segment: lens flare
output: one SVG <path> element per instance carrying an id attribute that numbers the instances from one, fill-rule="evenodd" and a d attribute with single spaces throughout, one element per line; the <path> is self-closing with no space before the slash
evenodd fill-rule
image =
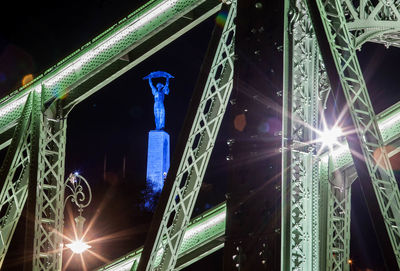
<path id="1" fill-rule="evenodd" d="M 92 247 L 89 245 L 81 239 L 82 240 L 76 240 L 71 243 L 66 245 L 69 249 L 71 249 L 73 253 L 78 254 L 80 254 L 84 252 L 90 248 Z"/>
<path id="2" fill-rule="evenodd" d="M 324 146 L 329 146 L 327 147 L 331 148 L 336 145 L 340 145 L 339 140 L 340 137 L 344 135 L 343 134 L 342 130 L 338 127 L 337 126 L 330 129 L 326 129 L 319 134 L 320 140 Z"/>
<path id="3" fill-rule="evenodd" d="M 22 86 L 26 85 L 27 84 L 33 80 L 34 78 L 32 74 L 28 74 L 24 76 L 22 80 Z"/>
<path id="4" fill-rule="evenodd" d="M 245 114 L 238 114 L 240 115 L 236 115 L 234 119 L 234 127 L 237 131 L 242 132 L 245 128 L 247 124 L 246 118 Z"/>
<path id="5" fill-rule="evenodd" d="M 216 18 L 216 24 L 221 27 L 225 27 L 224 26 L 226 22 L 228 13 L 226 11 L 223 11 L 219 12 L 219 13 Z"/>

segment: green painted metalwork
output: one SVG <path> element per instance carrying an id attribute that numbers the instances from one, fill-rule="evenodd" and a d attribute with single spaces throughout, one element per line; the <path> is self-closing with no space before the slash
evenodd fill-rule
<path id="1" fill-rule="evenodd" d="M 12 93 L 0 101 L 0 129 L 2 148 L 10 144 L 8 131 L 15 126 L 21 116 L 26 116 L 23 112 L 24 105 L 32 107 L 31 98 L 27 101 L 29 93 L 38 92 L 41 97 L 34 112 L 41 112 L 42 102 L 61 100 L 65 108 L 70 109 L 76 104 L 129 69 L 219 10 L 221 4 L 217 1 L 191 0 L 170 0 L 166 1 L 154 0 L 131 14 L 44 73 L 26 86 Z M 37 120 L 29 133 L 18 130 L 18 133 L 33 134 L 42 140 L 31 151 L 34 155 L 38 166 L 36 170 L 30 169 L 31 178 L 38 180 L 44 189 L 38 190 L 36 212 L 37 217 L 36 234 L 34 247 L 35 253 L 35 269 L 58 270 L 61 266 L 61 257 L 58 251 L 62 242 L 54 233 L 62 231 L 62 206 L 60 197 L 62 189 L 58 181 L 62 180 L 64 155 L 62 150 L 65 146 L 65 129 L 60 130 L 64 134 L 59 138 L 60 134 L 54 131 L 57 124 L 47 124 L 53 120 L 44 120 L 40 125 Z M 27 196 L 27 186 L 28 174 L 21 176 L 16 176 L 17 180 L 9 180 L 13 178 L 14 170 L 10 170 L 1 196 L 2 215 L 2 246 L 0 257 L 2 263 L 4 258 Z M 111 77 L 98 79 L 100 83 L 94 86 L 81 85 L 102 70 L 108 68 L 117 61 L 119 69 Z M 25 166 L 28 159 L 27 148 L 32 146 L 25 146 L 20 157 L 21 161 L 16 163 L 17 167 Z M 152 44 L 150 49 L 143 51 L 145 42 L 151 38 L 154 43 L 156 33 L 161 36 L 160 41 L 156 46 Z M 119 58 L 128 54 L 131 59 L 126 66 L 120 64 L 127 61 Z M 58 159 L 50 156 L 56 155 L 51 148 L 57 149 Z M 55 231 L 50 231 L 50 223 L 54 227 Z M 138 53 L 130 53 L 135 49 L 139 49 Z M 169 36 L 162 33 L 165 28 Z M 45 136 L 45 132 L 55 134 Z M 64 125 L 66 120 L 60 120 Z M 57 143 L 53 140 L 62 140 Z M 57 182 L 52 184 L 46 182 Z"/>
<path id="2" fill-rule="evenodd" d="M 400 266 L 400 194 L 397 182 L 396 182 L 377 122 L 357 57 L 352 36 L 346 24 L 346 19 L 345 14 L 340 2 L 333 0 L 318 0 L 316 1 L 331 51 L 347 102 L 349 109 L 362 150 L 362 154 L 364 158 L 380 208 L 399 268 Z M 377 149 L 382 151 L 373 153 Z M 378 2 L 383 5 L 383 0 Z"/>
<path id="3" fill-rule="evenodd" d="M 35 269 L 58 270 L 60 266 L 61 256 L 50 251 L 57 250 L 61 241 L 45 225 L 53 225 L 58 231 L 62 232 L 61 184 L 64 172 L 65 119 L 49 118 L 42 114 L 42 102 L 60 100 L 65 110 L 70 110 L 78 103 L 144 59 L 216 12 L 222 4 L 217 1 L 209 0 L 152 0 L 101 34 L 27 85 L 0 100 L 0 137 L 1 148 L 10 144 L 0 175 L 4 181 L 0 197 L 0 267 L 4 258 L 27 196 L 28 172 L 25 168 L 30 167 L 29 176 L 43 188 L 37 191 L 36 213 L 37 219 L 35 243 Z M 289 150 L 283 164 L 295 169 L 283 178 L 293 182 L 290 205 L 290 216 L 284 222 L 290 226 L 284 238 L 292 251 L 284 254 L 285 261 L 291 269 L 315 270 L 324 266 L 329 270 L 345 270 L 349 246 L 350 198 L 349 181 L 339 185 L 331 185 L 345 176 L 353 178 L 350 153 L 346 147 L 338 148 L 332 153 L 321 156 L 319 172 L 315 162 L 314 151 L 307 142 L 313 139 L 312 132 L 302 124 L 307 123 L 313 127 L 318 127 L 318 115 L 316 99 L 322 108 L 325 104 L 329 86 L 303 1 L 286 1 L 286 41 L 291 40 L 293 48 L 285 50 L 294 58 L 291 66 L 286 58 L 285 62 L 287 89 L 293 92 L 284 101 L 287 111 L 296 116 L 290 125 L 284 122 L 284 149 Z M 394 1 L 379 0 L 374 4 L 367 0 L 355 1 L 317 0 L 328 33 L 337 63 L 344 56 L 346 63 L 342 71 L 342 82 L 349 98 L 367 105 L 360 111 L 356 102 L 351 111 L 359 128 L 360 136 L 371 175 L 383 174 L 384 179 L 374 178 L 375 188 L 398 261 L 400 256 L 399 193 L 390 169 L 387 155 L 382 151 L 382 158 L 389 171 L 374 167 L 372 154 L 367 147 L 381 147 L 385 144 L 392 144 L 397 148 L 390 152 L 389 156 L 400 152 L 398 139 L 400 132 L 400 108 L 399 103 L 379 115 L 380 121 L 376 122 L 354 50 L 369 41 L 400 47 L 400 16 L 398 8 Z M 178 221 L 176 214 L 171 228 L 176 231 L 170 235 L 165 231 L 159 237 L 159 244 L 168 245 L 169 249 L 163 250 L 156 244 L 151 263 L 162 263 L 164 269 L 171 269 L 179 259 L 188 256 L 201 245 L 221 236 L 225 222 L 218 222 L 218 230 L 211 225 L 197 227 L 192 238 L 186 236 L 191 227 L 184 234 L 198 191 L 222 117 L 231 86 L 232 59 L 233 45 L 229 44 L 220 50 L 219 59 L 214 60 L 214 69 L 210 74 L 208 91 L 203 101 L 201 111 L 211 102 L 211 111 L 196 119 L 189 144 L 193 144 L 201 133 L 199 146 L 186 153 L 177 181 L 178 186 L 184 173 L 193 172 L 185 177 L 192 182 L 181 189 L 176 188 L 173 200 L 177 195 L 180 202 L 170 201 L 164 221 L 164 227 L 174 211 L 181 211 L 183 219 Z M 224 62 L 229 68 L 228 75 L 223 73 L 224 80 L 212 78 Z M 141 250 L 137 250 L 129 258 L 136 269 Z M 370 117 L 365 125 L 360 120 L 360 114 Z M 336 253 L 326 253 L 326 263 L 322 264 L 323 260 L 322 250 Z M 327 234 L 327 241 L 319 239 L 324 230 Z M 210 250 L 221 248 L 221 242 L 217 242 Z M 317 209 L 319 196 L 323 197 L 321 207 Z M 207 220 L 204 216 L 197 221 L 200 225 Z M 40 255 L 47 254 L 46 260 L 41 261 Z M 337 29 L 331 22 L 336 20 L 339 24 Z M 11 128 L 16 129 L 10 141 Z M 320 178 L 322 188 L 317 189 Z M 327 8 L 337 14 L 327 13 Z M 325 211 L 326 217 L 318 219 Z M 350 72 L 345 76 L 346 68 Z"/>
<path id="4" fill-rule="evenodd" d="M 190 219 L 205 172 L 220 126 L 232 88 L 233 82 L 235 25 L 234 20 L 236 16 L 236 1 L 232 1 L 229 6 L 229 11 L 213 61 L 197 108 L 193 108 L 196 112 L 179 165 L 176 175 L 173 175 L 174 181 L 171 188 L 168 184 L 170 174 L 167 178 L 163 193 L 169 193 L 169 198 L 162 215 L 161 223 L 156 226 L 157 234 L 151 247 L 145 247 L 144 253 L 149 250 L 149 259 L 140 263 L 137 270 L 169 270 L 173 269 L 177 260 L 179 248 L 185 231 Z"/>
<path id="5" fill-rule="evenodd" d="M 7 153 L 0 170 L 0 179 L 2 182 L 2 189 L 0 195 L 0 210 L 2 215 L 0 219 L 0 268 L 2 264 L 9 246 L 18 221 L 23 209 L 26 200 L 28 179 L 29 155 L 30 144 L 28 139 L 30 134 L 25 131 L 29 130 L 32 107 L 32 96 L 30 94 L 24 107 L 18 124 L 14 134 L 13 139 L 7 151 Z"/>
<path id="6" fill-rule="evenodd" d="M 193 251 L 200 247 L 206 246 L 215 240 L 222 237 L 225 233 L 226 203 L 222 203 L 215 207 L 195 218 L 191 220 L 184 234 L 183 240 L 179 249 L 178 260 Z M 112 263 L 98 269 L 96 271 L 121 271 L 136 270 L 143 247 L 140 247 L 134 251 L 116 260 Z M 223 240 L 221 240 L 218 247 L 223 246 Z M 214 252 L 213 247 L 210 247 L 209 252 Z M 203 257 L 209 254 L 203 254 L 201 256 Z"/>
<path id="7" fill-rule="evenodd" d="M 400 132 L 400 118 L 398 117 L 400 110 L 400 102 L 399 102 L 377 115 L 379 129 L 381 132 L 382 138 L 385 142 L 386 145 L 391 144 L 393 140 L 395 140 Z"/>
<path id="8" fill-rule="evenodd" d="M 285 3 L 285 21 L 284 32 L 285 40 L 283 122 L 283 170 L 282 241 L 282 270 L 318 270 L 318 257 L 321 268 L 325 266 L 325 270 L 344 270 L 348 269 L 350 233 L 350 207 L 351 183 L 345 188 L 335 186 L 330 183 L 315 183 L 311 186 L 306 186 L 312 182 L 312 163 L 301 155 L 311 154 L 313 146 L 307 143 L 315 141 L 311 133 L 311 127 L 317 128 L 318 116 L 312 115 L 313 95 L 318 92 L 312 89 L 314 73 L 318 70 L 314 67 L 308 67 L 305 63 L 312 57 L 317 58 L 318 53 L 318 47 L 312 51 L 310 44 L 316 40 L 304 1 L 287 1 Z M 361 1 L 357 7 L 354 1 L 335 1 L 338 5 L 342 4 L 346 15 L 346 22 L 353 34 L 352 38 L 358 48 L 367 41 L 382 43 L 398 46 L 398 30 L 400 26 L 397 15 L 398 11 L 393 3 L 381 1 L 374 8 L 369 1 Z M 389 117 L 399 106 L 394 106 L 391 113 L 387 112 L 381 115 L 386 117 L 382 124 L 384 140 L 389 141 L 391 137 L 396 138 L 399 131 L 400 121 L 396 118 Z M 317 79 L 321 80 L 319 93 L 320 107 L 324 108 L 329 92 L 329 86 L 322 62 Z M 351 164 L 352 160 L 349 152 L 340 147 L 330 155 L 338 159 L 332 165 L 340 166 Z M 320 207 L 319 220 L 313 214 L 317 201 Z M 391 155 L 400 152 L 400 148 L 396 144 L 396 149 L 392 151 Z M 319 187 L 324 190 L 320 193 L 313 187 Z M 318 220 L 321 225 L 317 234 Z M 311 224 L 314 230 L 307 231 Z M 327 236 L 327 240 L 321 240 L 322 236 Z M 311 95 L 306 91 L 311 87 Z M 309 202 L 314 202 L 311 210 Z"/>
<path id="9" fill-rule="evenodd" d="M 320 238 L 319 177 L 318 164 L 316 154 L 317 150 L 315 130 L 320 127 L 319 120 L 320 109 L 324 107 L 329 87 L 310 20 L 308 16 L 304 1 L 288 1 L 285 4 L 284 47 L 284 81 L 282 118 L 283 122 L 282 151 L 282 223 L 281 270 L 320 270 Z"/>
<path id="10" fill-rule="evenodd" d="M 26 218 L 25 227 L 25 239 L 32 238 L 32 241 L 24 243 L 24 255 L 26 259 L 24 263 L 24 270 L 35 264 L 36 259 L 33 258 L 34 251 L 36 250 L 36 245 L 34 241 L 34 231 L 37 225 L 35 219 L 35 212 L 37 201 L 37 196 L 35 192 L 38 188 L 39 183 L 38 178 L 40 178 L 41 150 L 41 136 L 43 127 L 41 122 L 42 110 L 42 86 L 35 89 L 32 93 L 32 107 L 30 131 L 30 158 L 29 171 L 28 196 L 25 209 Z"/>
<path id="11" fill-rule="evenodd" d="M 391 46 L 400 47 L 400 37 L 399 33 L 400 25 L 400 10 L 397 2 L 384 0 L 375 1 L 365 0 L 356 1 L 346 0 L 339 1 L 343 8 L 348 29 L 353 37 L 355 48 L 360 49 L 365 42 L 374 42 L 383 44 L 387 47 Z"/>
<path id="12" fill-rule="evenodd" d="M 36 194 L 35 229 L 33 263 L 33 270 L 62 270 L 63 233 L 64 191 L 65 185 L 64 181 L 65 161 L 66 127 L 66 120 L 62 114 L 59 102 L 46 110 L 40 117 L 40 136 L 39 151 L 38 182 Z"/>
<path id="13" fill-rule="evenodd" d="M 331 153 L 326 153 L 321 161 L 319 169 L 320 173 L 321 200 L 324 217 L 320 217 L 327 222 L 321 230 L 321 241 L 325 244 L 323 249 L 321 249 L 321 258 L 323 258 L 325 270 L 334 271 L 344 270 L 342 271 L 348 271 L 350 267 L 348 261 L 350 254 L 350 222 L 351 200 L 351 185 L 357 176 L 349 153 L 351 162 L 343 164 L 343 167 L 338 168 L 335 160 L 338 158 Z"/>
<path id="14" fill-rule="evenodd" d="M 187 236 L 185 235 L 181 246 L 188 244 L 186 249 L 181 247 L 178 258 L 188 250 L 194 250 L 200 246 L 196 244 L 210 243 L 214 240 L 222 237 L 225 233 L 226 206 L 224 202 L 220 205 L 191 220 L 187 230 L 192 229 L 195 225 L 199 225 L 195 232 L 191 241 L 187 240 Z M 333 176 L 333 172 L 340 172 L 341 169 L 347 169 L 352 167 L 352 159 L 349 151 L 346 142 L 342 142 L 343 146 L 334 150 L 329 161 L 328 153 L 321 154 L 319 166 L 321 183 L 328 184 L 328 162 L 332 163 L 331 164 L 329 171 Z M 143 248 L 141 247 L 105 266 L 98 269 L 98 271 L 112 270 L 113 271 L 122 271 L 129 270 L 133 263 L 139 260 Z M 400 120 L 400 102 L 378 115 L 378 125 L 383 128 L 380 132 L 385 133 L 386 129 L 391 128 L 387 125 L 383 125 L 387 119 Z M 216 224 L 207 222 L 215 216 L 223 214 L 224 222 L 220 221 Z M 400 141 L 400 132 L 397 136 L 389 137 L 394 141 Z M 329 192 L 326 185 L 326 189 L 322 188 L 320 189 Z M 328 196 L 321 196 L 322 197 L 328 200 Z M 321 209 L 326 209 L 329 207 L 324 207 Z M 345 209 L 349 211 L 349 208 L 343 208 Z M 331 206 L 335 206 L 331 202 Z M 333 238 L 332 234 L 329 238 Z M 324 242 L 322 238 L 320 242 Z"/>
<path id="15" fill-rule="evenodd" d="M 195 8 L 200 9 L 199 14 L 191 16 L 178 22 L 174 29 L 170 29 L 169 36 L 158 44 L 136 59 L 112 76 L 112 80 L 121 74 L 213 14 L 219 9 L 220 4 L 216 1 L 207 1 L 197 0 L 189 1 L 175 0 L 161 1 L 151 1 L 141 8 L 128 16 L 56 65 L 48 70 L 28 85 L 14 92 L 1 100 L 0 109 L 0 131 L 7 136 L 6 132 L 19 119 L 28 94 L 36 91 L 40 94 L 42 102 L 60 100 L 68 110 L 101 87 L 97 85 L 93 88 L 77 88 L 89 78 L 110 66 L 114 62 L 127 62 L 118 58 L 125 55 L 142 44 L 148 39 L 185 15 L 190 14 Z M 42 119 L 41 125 L 32 128 L 41 139 L 38 152 L 33 151 L 38 160 L 37 181 L 42 189 L 38 189 L 37 196 L 34 250 L 34 269 L 41 270 L 61 270 L 61 258 L 60 247 L 62 243 L 59 232 L 62 232 L 63 188 L 65 132 L 65 119 L 58 119 L 59 123 L 54 123 L 52 118 Z M 18 203 L 18 210 L 11 226 L 6 223 L 5 229 L 10 227 L 14 230 L 26 199 L 26 187 L 14 197 L 21 195 L 25 196 Z M 102 86 L 111 81 L 110 77 L 100 79 Z M 1 255 L 3 260 L 9 244 L 9 239 Z M 6 237 L 11 238 L 12 232 L 3 231 Z M 2 204 L 8 207 L 8 199 L 3 199 Z M 4 148 L 9 143 L 6 139 L 2 139 Z M 40 112 L 42 104 L 35 111 Z M 2 220 L 7 220 L 10 216 L 5 216 Z"/>

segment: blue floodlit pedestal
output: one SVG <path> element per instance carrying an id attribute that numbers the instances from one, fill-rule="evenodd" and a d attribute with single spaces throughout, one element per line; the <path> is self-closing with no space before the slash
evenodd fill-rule
<path id="1" fill-rule="evenodd" d="M 161 191 L 163 187 L 164 181 L 170 165 L 170 156 L 169 152 L 170 148 L 170 139 L 169 134 L 162 130 L 153 130 L 149 132 L 148 139 L 148 145 L 147 168 L 147 185 L 151 188 L 153 193 L 157 193 Z"/>

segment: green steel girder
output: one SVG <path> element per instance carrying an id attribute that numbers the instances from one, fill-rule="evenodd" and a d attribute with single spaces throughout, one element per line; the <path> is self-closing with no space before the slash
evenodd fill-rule
<path id="1" fill-rule="evenodd" d="M 282 136 L 282 185 L 281 270 L 319 270 L 320 262 L 320 218 L 320 213 L 319 202 L 320 195 L 318 163 L 316 158 L 317 148 L 315 131 L 321 127 L 319 116 L 325 102 L 330 89 L 320 56 L 315 36 L 304 1 L 300 0 L 294 1 L 287 0 L 285 4 L 284 45 L 284 78 L 282 119 L 283 123 Z"/>
<path id="2" fill-rule="evenodd" d="M 66 97 L 65 106 L 71 107 L 113 80 L 149 56 L 212 15 L 220 9 L 221 1 L 213 0 L 151 0 L 145 5 L 124 18 L 61 61 L 40 75 L 27 85 L 11 93 L 0 101 L 0 144 L 9 144 L 11 135 L 2 135 L 16 125 L 28 93 L 41 84 L 45 87 L 44 93 L 45 101 Z M 380 0 L 375 6 L 369 0 L 361 0 L 358 6 L 349 0 L 341 0 L 348 15 L 347 22 L 350 30 L 362 34 L 355 34 L 357 47 L 369 39 L 373 41 L 398 46 L 399 13 L 397 1 Z M 372 36 L 370 32 L 378 33 Z"/>
<path id="3" fill-rule="evenodd" d="M 183 240 L 179 249 L 177 265 L 174 270 L 179 270 L 183 268 L 194 261 L 198 260 L 210 254 L 216 250 L 223 247 L 224 241 L 223 236 L 225 232 L 226 206 L 225 202 L 192 219 L 189 224 L 184 234 Z M 136 271 L 143 248 L 142 246 L 132 252 L 116 260 L 112 263 L 97 269 L 97 271 Z"/>
<path id="4" fill-rule="evenodd" d="M 69 110 L 78 103 L 162 48 L 220 10 L 221 2 L 217 0 L 152 0 L 123 19 L 62 60 L 29 83 L 0 100 L 0 146 L 5 148 L 10 142 L 10 132 L 6 132 L 16 126 L 28 94 L 38 88 L 42 88 L 44 105 L 55 100 L 62 100 L 65 110 Z"/>
<path id="5" fill-rule="evenodd" d="M 64 197 L 65 183 L 64 179 L 65 163 L 66 123 L 66 119 L 62 114 L 61 104 L 57 103 L 40 115 L 40 129 L 39 160 L 36 195 L 35 226 L 33 260 L 33 270 L 52 270 L 56 271 L 62 269 L 63 234 L 64 214 Z"/>
<path id="6" fill-rule="evenodd" d="M 1 173 L 5 181 L 0 197 L 1 217 L 1 236 L 0 267 L 26 199 L 28 176 L 25 169 L 30 159 L 28 149 L 32 147 L 36 166 L 31 164 L 31 176 L 38 175 L 35 179 L 41 182 L 43 176 L 47 176 L 47 172 L 53 171 L 53 165 L 48 164 L 48 171 L 37 172 L 38 164 L 44 165 L 45 154 L 40 151 L 40 141 L 34 146 L 28 144 L 27 137 L 49 138 L 53 136 L 43 137 L 44 133 L 40 129 L 50 126 L 41 124 L 31 126 L 32 133 L 28 134 L 29 121 L 26 117 L 26 110 L 32 110 L 32 106 L 30 93 L 37 91 L 42 94 L 44 105 L 60 99 L 66 111 L 72 109 L 75 105 L 149 56 L 219 10 L 222 3 L 215 0 L 153 0 L 131 14 L 44 73 L 28 85 L 12 93 L 0 101 L 0 150 L 10 144 L 9 158 L 13 159 L 9 171 Z M 367 41 L 379 42 L 388 45 L 400 46 L 398 1 L 379 0 L 374 6 L 370 1 L 361 0 L 357 6 L 351 0 L 342 0 L 345 17 L 342 21 L 346 23 L 349 30 L 349 45 L 352 41 L 357 48 Z M 400 151 L 398 140 L 400 118 L 390 110 L 381 115 L 383 121 L 379 123 L 383 140 L 392 144 L 396 147 L 389 155 L 394 155 Z M 334 163 L 336 167 L 341 167 L 341 163 L 351 163 L 351 157 L 347 149 L 335 150 L 340 158 Z M 37 210 L 48 207 L 54 203 L 53 199 L 38 201 Z M 330 87 L 325 87 L 325 91 L 318 92 L 323 105 Z M 320 86 L 326 85 L 326 74 L 319 73 Z M 61 180 L 60 175 L 64 173 L 58 169 L 51 178 Z M 35 195 L 39 198 L 45 195 L 58 196 L 51 192 Z M 37 116 L 42 109 L 42 103 L 35 102 L 40 106 L 35 111 Z M 63 151 L 59 151 L 60 159 L 63 164 Z M 186 223 L 190 217 L 189 212 L 185 212 Z M 315 48 L 314 41 L 310 38 L 309 43 Z M 334 205 L 335 201 L 331 199 L 329 207 Z M 14 142 L 21 144 L 17 150 Z M 59 212 L 59 207 L 55 207 L 54 213 Z M 25 132 L 25 140 L 20 138 Z M 17 123 L 23 123 L 24 129 Z M 314 227 L 312 236 L 316 236 Z M 35 116 L 36 123 L 40 118 Z M 332 192 L 329 197 L 338 193 Z M 2 169 L 8 168 L 3 164 Z M 65 135 L 62 144 L 65 144 Z M 61 150 L 62 146 L 55 147 Z"/>
<path id="7" fill-rule="evenodd" d="M 360 49 L 365 42 L 374 42 L 383 44 L 388 47 L 391 46 L 400 47 L 400 12 L 399 1 L 395 0 L 380 0 L 376 1 L 366 0 L 355 1 L 349 0 L 341 0 L 341 4 L 345 15 L 345 19 L 349 30 L 353 37 L 355 48 Z"/>
<path id="8" fill-rule="evenodd" d="M 321 201 L 322 209 L 326 211 L 321 213 L 322 215 L 321 220 L 325 221 L 324 225 L 321 229 L 321 236 L 326 237 L 321 239 L 322 246 L 321 253 L 321 257 L 323 261 L 324 270 L 335 271 L 348 271 L 350 267 L 348 263 L 350 256 L 350 223 L 351 201 L 351 186 L 357 176 L 350 156 L 350 163 L 347 163 L 338 168 L 335 162 L 337 157 L 327 152 L 323 157 L 319 166 L 320 176 Z"/>
<path id="9" fill-rule="evenodd" d="M 185 120 L 180 141 L 165 183 L 146 241 L 138 270 L 172 270 L 175 266 L 178 256 L 179 247 L 190 219 L 215 142 L 226 108 L 233 84 L 234 52 L 235 25 L 234 20 L 236 16 L 236 1 L 231 1 L 230 5 L 222 7 L 229 9 L 226 22 L 221 33 L 219 28 L 215 28 L 210 44 L 205 63 L 191 101 L 190 109 Z"/>
<path id="10" fill-rule="evenodd" d="M 33 254 L 35 250 L 34 237 L 34 229 L 36 225 L 35 217 L 36 199 L 36 191 L 38 188 L 38 178 L 40 175 L 40 171 L 39 167 L 41 158 L 40 154 L 41 132 L 42 128 L 41 124 L 42 106 L 42 87 L 40 86 L 35 89 L 32 93 L 32 102 L 31 123 L 29 131 L 30 135 L 30 147 L 29 154 L 30 158 L 29 169 L 29 177 L 27 189 L 27 197 L 25 211 L 25 231 L 24 254 L 24 270 L 29 270 L 34 263 Z"/>
<path id="11" fill-rule="evenodd" d="M 318 26 L 320 18 L 324 33 L 322 29 L 319 33 L 320 42 L 330 48 L 330 53 L 326 50 L 325 55 L 326 61 L 331 59 L 336 68 L 332 76 L 338 76 L 341 84 L 358 141 L 350 141 L 352 155 L 356 161 L 359 154 L 364 158 L 355 162 L 358 174 L 365 178 L 362 183 L 365 192 L 371 186 L 378 202 L 368 202 L 369 205 L 373 204 L 378 205 L 383 218 L 382 225 L 385 225 L 392 247 L 393 255 L 387 249 L 384 256 L 387 264 L 392 269 L 400 266 L 400 195 L 399 188 L 393 173 L 383 139 L 381 135 L 357 57 L 353 40 L 348 28 L 344 11 L 340 3 L 334 0 L 317 0 L 316 2 L 308 1 L 309 8 L 313 11 L 318 10 L 320 17 L 314 17 L 314 23 Z M 374 220 L 375 227 L 380 227 L 379 217 Z M 383 241 L 387 236 L 379 238 Z M 384 247 L 386 243 L 381 243 Z"/>
<path id="12" fill-rule="evenodd" d="M 7 153 L 0 170 L 0 179 L 2 183 L 2 189 L 0 193 L 0 210 L 1 214 L 0 223 L 0 268 L 3 262 L 17 224 L 23 209 L 26 200 L 27 194 L 29 159 L 29 152 L 30 146 L 28 138 L 30 134 L 25 131 L 29 130 L 32 107 L 32 96 L 30 94 L 22 111 L 22 114 L 16 127 L 13 138 L 9 147 Z"/>

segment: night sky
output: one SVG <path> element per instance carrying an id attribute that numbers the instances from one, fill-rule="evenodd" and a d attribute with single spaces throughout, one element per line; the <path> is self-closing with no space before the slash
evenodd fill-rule
<path id="1" fill-rule="evenodd" d="M 154 129 L 153 100 L 149 86 L 142 78 L 152 71 L 163 70 L 175 76 L 170 85 L 170 94 L 165 98 L 166 116 L 166 131 L 171 135 L 171 155 L 174 149 L 179 133 L 215 21 L 211 18 L 143 62 L 78 105 L 68 117 L 66 175 L 76 170 L 90 182 L 94 195 L 93 203 L 83 214 L 89 221 L 97 217 L 88 238 L 112 237 L 93 245 L 92 250 L 109 260 L 115 259 L 143 244 L 152 213 L 141 208 L 143 201 L 142 191 L 145 187 L 147 140 L 147 131 Z M 31 74 L 37 76 L 147 1 L 91 0 L 83 1 L 54 2 L 50 6 L 40 2 L 20 3 L 13 0 L 8 7 L 0 9 L 0 97 L 20 86 L 24 75 Z M 400 78 L 396 66 L 400 59 L 400 49 L 386 49 L 381 45 L 366 45 L 359 54 L 368 87 L 377 113 L 400 100 Z M 356 259 L 355 264 L 362 268 L 382 266 L 372 228 L 357 182 L 353 191 L 352 222 L 352 253 Z M 228 166 L 225 158 L 228 153 L 226 145 L 230 123 L 224 120 L 194 213 L 196 215 L 224 200 Z M 267 92 L 280 91 L 281 83 L 270 83 L 282 81 L 281 64 L 276 59 L 282 57 L 280 52 L 269 66 L 265 87 Z M 4 265 L 3 270 L 20 270 L 23 243 L 13 241 Z M 281 44 L 281 31 L 276 31 L 277 25 L 271 24 L 266 29 L 271 33 L 271 44 L 278 48 Z M 222 270 L 222 250 L 208 259 L 213 264 L 208 266 L 208 270 Z M 103 264 L 101 260 L 88 256 L 87 263 L 89 269 Z M 74 259 L 69 270 L 80 270 L 78 259 Z M 187 268 L 187 270 L 200 270 L 204 262 Z M 17 229 L 15 239 L 22 240 L 23 236 Z M 66 221 L 65 234 L 70 230 L 70 223 Z M 122 170 L 124 158 L 126 162 L 125 177 Z M 64 260 L 70 255 L 65 252 Z M 103 168 L 106 159 L 106 173 Z"/>

